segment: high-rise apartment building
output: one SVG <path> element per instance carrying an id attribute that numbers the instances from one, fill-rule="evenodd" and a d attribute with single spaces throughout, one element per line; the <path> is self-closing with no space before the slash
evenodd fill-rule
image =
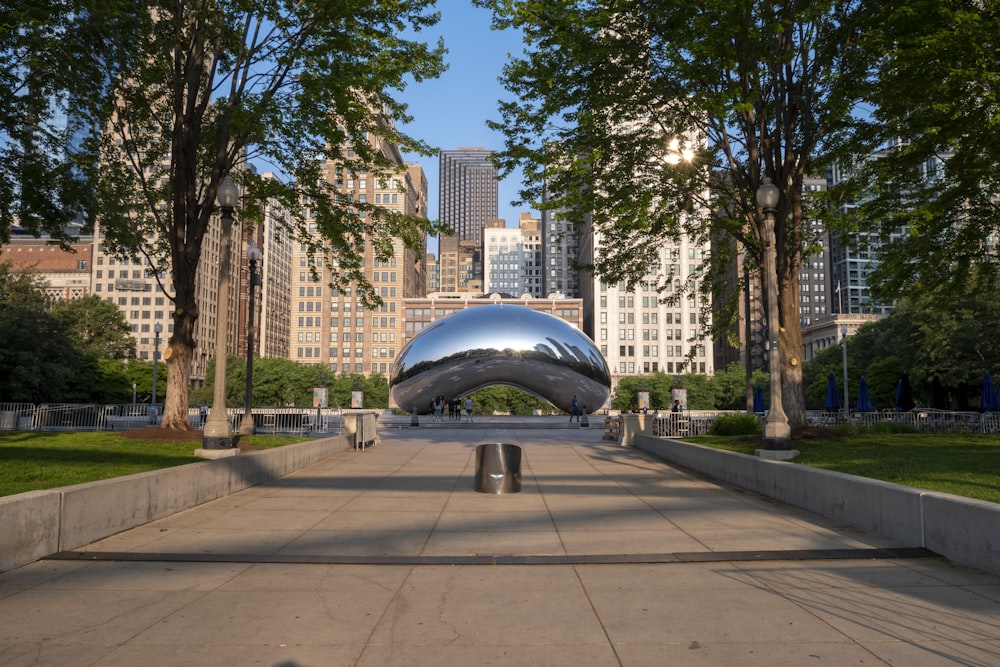
<path id="1" fill-rule="evenodd" d="M 541 241 L 539 220 L 528 213 L 521 213 L 518 228 L 507 228 L 503 219 L 488 221 L 483 233 L 483 281 L 484 291 L 488 293 L 500 293 L 520 296 L 526 293 L 536 297 L 542 297 L 541 256 Z"/>
<path id="2" fill-rule="evenodd" d="M 425 261 L 424 265 L 426 276 L 426 284 L 425 295 L 440 292 L 440 264 L 438 258 L 432 253 L 425 254 Z"/>

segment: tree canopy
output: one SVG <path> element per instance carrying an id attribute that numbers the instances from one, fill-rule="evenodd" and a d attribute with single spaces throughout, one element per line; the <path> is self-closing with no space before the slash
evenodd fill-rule
<path id="1" fill-rule="evenodd" d="M 1000 271 L 996 242 L 1000 177 L 1000 67 L 1000 8 L 996 2 L 908 0 L 870 3 L 867 28 L 860 41 L 877 65 L 865 95 L 871 114 L 860 118 L 854 137 L 853 176 L 845 185 L 842 200 L 854 204 L 853 229 L 873 230 L 882 246 L 879 265 L 871 277 L 876 296 L 888 300 L 948 282 L 959 288 L 973 277 L 982 286 L 991 285 Z M 870 156 L 872 145 L 881 150 Z"/>
<path id="2" fill-rule="evenodd" d="M 266 204 L 286 211 L 294 239 L 325 258 L 335 286 L 352 285 L 367 305 L 380 300 L 361 270 L 366 245 L 383 261 L 393 253 L 393 238 L 417 249 L 430 225 L 426 219 L 340 196 L 323 175 L 324 162 L 334 160 L 347 172 L 386 178 L 403 170 L 398 151 L 430 155 L 431 146 L 396 129 L 396 122 L 410 120 L 399 94 L 408 84 L 437 76 L 443 69 L 444 45 L 430 45 L 415 39 L 438 20 L 431 0 L 304 0 L 132 3 L 73 0 L 65 3 L 40 3 L 37 10 L 17 6 L 9 12 L 22 28 L 5 32 L 0 51 L 13 57 L 1 74 L 9 85 L 10 118 L 0 172 L 11 177 L 3 203 L 8 216 L 64 222 L 68 215 L 38 210 L 47 198 L 28 193 L 52 165 L 35 166 L 43 153 L 35 144 L 39 119 L 51 120 L 62 109 L 72 109 L 75 129 L 90 129 L 81 154 L 72 154 L 74 132 L 47 133 L 49 153 L 65 160 L 67 180 L 42 184 L 50 190 L 71 187 L 84 189 L 53 200 L 66 212 L 84 208 L 98 224 L 106 250 L 120 257 L 141 259 L 173 302 L 174 325 L 165 350 L 169 389 L 162 422 L 165 428 L 187 428 L 188 385 L 196 322 L 201 313 L 194 289 L 204 243 L 217 219 L 216 193 L 226 176 L 232 176 L 242 190 L 242 202 L 235 212 L 238 222 L 252 227 Z M 276 173 L 280 178 L 268 178 L 250 165 Z M 54 108 L 39 100 L 58 100 Z"/>
<path id="3" fill-rule="evenodd" d="M 690 276 L 706 290 L 732 258 L 732 249 L 744 251 L 750 269 L 761 266 L 766 236 L 765 218 L 754 197 L 765 176 L 773 179 L 780 191 L 775 226 L 783 397 L 792 426 L 805 424 L 800 364 L 799 271 L 804 255 L 814 242 L 805 224 L 804 178 L 821 173 L 835 156 L 830 150 L 853 123 L 852 113 L 868 68 L 857 44 L 857 3 L 832 1 L 775 4 L 746 0 L 669 0 L 604 3 L 543 3 L 506 0 L 477 0 L 477 4 L 494 9 L 494 27 L 523 29 L 527 47 L 522 57 L 511 57 L 502 78 L 515 99 L 500 103 L 500 119 L 491 125 L 505 133 L 506 146 L 499 159 L 506 171 L 523 165 L 526 183 L 521 196 L 578 223 L 590 222 L 603 240 L 592 269 L 610 284 L 623 280 L 631 285 L 653 272 L 659 247 L 680 237 L 730 239 L 734 244 L 717 243 L 708 272 Z M 657 286 L 664 298 L 676 297 L 674 278 L 660 274 Z M 731 323 L 716 320 L 717 334 Z"/>

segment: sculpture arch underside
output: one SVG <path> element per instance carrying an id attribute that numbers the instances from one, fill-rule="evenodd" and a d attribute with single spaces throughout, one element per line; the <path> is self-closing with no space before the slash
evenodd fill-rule
<path id="1" fill-rule="evenodd" d="M 508 385 L 524 390 L 567 412 L 571 412 L 573 395 L 577 396 L 580 406 L 589 412 L 604 407 L 610 394 L 611 377 L 605 360 L 589 337 L 565 321 L 554 316 L 522 306 L 500 304 L 473 307 L 458 311 L 425 327 L 402 350 L 394 362 L 390 382 L 392 397 L 397 407 L 411 412 L 426 413 L 433 397 L 465 396 L 490 385 Z"/>

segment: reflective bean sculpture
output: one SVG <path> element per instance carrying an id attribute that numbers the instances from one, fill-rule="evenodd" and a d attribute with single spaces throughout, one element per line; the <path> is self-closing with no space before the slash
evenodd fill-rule
<path id="1" fill-rule="evenodd" d="M 426 413 L 434 396 L 464 396 L 484 387 L 500 384 L 520 388 L 567 412 L 572 411 L 571 400 L 575 394 L 581 406 L 591 413 L 604 406 L 610 393 L 610 373 L 604 358 L 587 335 L 560 318 L 522 306 L 505 304 L 491 304 L 460 310 L 425 327 L 404 347 L 396 358 L 390 378 L 392 397 L 400 408 L 411 412 Z"/>

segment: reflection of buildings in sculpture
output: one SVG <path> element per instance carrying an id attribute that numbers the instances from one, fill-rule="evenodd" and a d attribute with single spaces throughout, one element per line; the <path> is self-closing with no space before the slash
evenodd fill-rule
<path id="1" fill-rule="evenodd" d="M 403 343 L 403 298 L 422 295 L 426 287 L 426 274 L 422 267 L 426 249 L 410 249 L 399 239 L 392 239 L 393 256 L 385 261 L 376 260 L 371 243 L 365 243 L 362 271 L 384 303 L 373 310 L 366 309 L 359 299 L 356 285 L 340 289 L 330 287 L 332 275 L 338 266 L 325 255 L 310 256 L 306 245 L 294 244 L 292 256 L 292 309 L 288 358 L 299 363 L 322 366 L 332 372 L 368 374 L 373 373 L 388 374 L 392 362 Z M 398 147 L 371 135 L 370 140 L 380 142 L 378 147 L 397 169 L 391 173 L 381 175 L 370 172 L 350 172 L 339 161 L 328 161 L 323 166 L 324 178 L 335 187 L 343 200 L 370 203 L 403 213 L 427 217 L 427 182 L 421 166 L 403 162 Z M 308 229 L 323 244 L 314 222 Z"/>
<path id="2" fill-rule="evenodd" d="M 543 296 L 541 270 L 541 245 L 539 221 L 528 213 L 521 213 L 519 228 L 507 228 L 503 219 L 489 220 L 483 232 L 483 278 L 484 292 L 508 293 L 517 296 L 527 293 L 537 297 Z"/>
<path id="3" fill-rule="evenodd" d="M 405 299 L 405 343 L 429 325 L 455 312 L 484 305 L 506 304 L 523 306 L 558 317 L 579 330 L 583 331 L 583 302 L 579 299 L 549 298 L 534 298 L 529 295 L 525 296 L 502 295 L 497 293 L 477 295 L 465 293 L 435 293 L 422 298 Z"/>

